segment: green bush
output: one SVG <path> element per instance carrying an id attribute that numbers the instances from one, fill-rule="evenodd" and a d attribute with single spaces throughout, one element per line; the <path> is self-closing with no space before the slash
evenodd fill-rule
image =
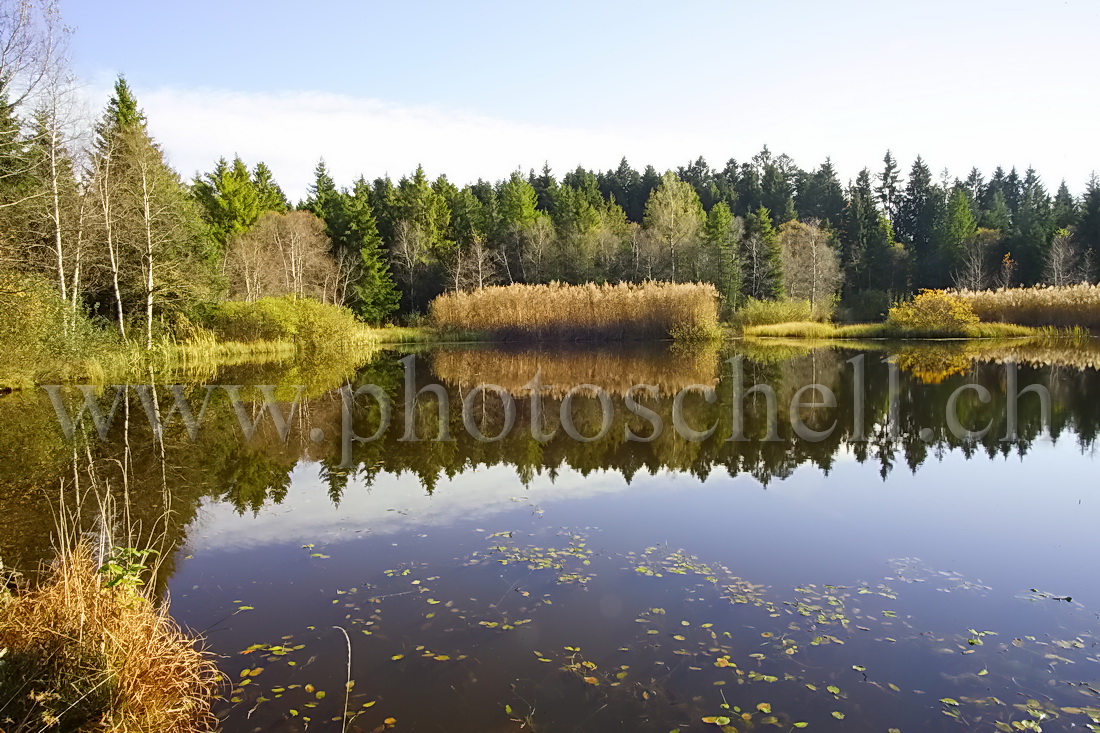
<path id="1" fill-rule="evenodd" d="M 744 306 L 735 313 L 734 322 L 742 327 L 797 322 L 824 322 L 829 320 L 832 314 L 833 300 L 817 304 L 816 308 L 812 307 L 809 300 L 761 300 L 749 298 Z"/>
<path id="2" fill-rule="evenodd" d="M 97 326 L 84 311 L 61 299 L 53 285 L 41 278 L 3 272 L 0 276 L 0 340 L 0 387 L 28 386 L 44 376 L 63 379 L 86 375 L 100 354 L 118 349 L 119 340 L 114 331 Z"/>
<path id="3" fill-rule="evenodd" d="M 262 298 L 254 302 L 228 301 L 211 305 L 200 320 L 200 326 L 210 332 L 217 341 L 242 343 L 273 342 L 291 343 L 306 353 L 340 351 L 357 347 L 370 340 L 364 326 L 348 308 L 325 304 L 312 299 L 286 296 Z"/>

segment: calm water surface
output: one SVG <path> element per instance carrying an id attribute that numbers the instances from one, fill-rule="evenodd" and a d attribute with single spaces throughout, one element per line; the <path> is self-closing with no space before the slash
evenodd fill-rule
<path id="1" fill-rule="evenodd" d="M 945 344 L 842 350 L 782 346 L 684 351 L 662 345 L 607 348 L 434 348 L 416 354 L 416 385 L 441 384 L 450 399 L 451 442 L 439 442 L 435 399 L 421 399 L 414 418 L 421 441 L 402 441 L 403 354 L 386 353 L 349 379 L 353 386 L 377 384 L 395 397 L 393 423 L 381 438 L 344 449 L 341 433 L 373 434 L 380 418 L 377 403 L 363 396 L 344 423 L 338 376 L 228 369 L 211 384 L 280 384 L 275 396 L 289 401 L 296 385 L 312 378 L 283 441 L 250 387 L 241 389 L 248 418 L 261 417 L 256 434 L 247 441 L 223 390 L 216 390 L 193 442 L 176 419 L 158 441 L 135 394 L 104 440 L 62 440 L 49 399 L 32 394 L 0 400 L 9 429 L 2 447 L 6 463 L 0 532 L 4 560 L 30 567 L 47 554 L 58 503 L 89 506 L 96 496 L 113 495 L 115 519 L 165 543 L 164 583 L 178 621 L 203 634 L 232 682 L 218 708 L 226 730 L 604 731 L 809 730 L 835 731 L 1100 730 L 1099 586 L 1095 579 L 1100 509 L 1093 454 L 1100 417 L 1100 380 L 1087 351 Z M 614 411 L 607 437 L 583 444 L 559 432 L 545 444 L 532 438 L 529 381 L 538 370 L 543 381 L 544 429 L 558 428 L 561 399 L 576 384 L 604 387 Z M 501 385 L 517 402 L 515 426 L 500 442 L 477 442 L 462 424 L 462 398 L 484 382 Z M 767 441 L 763 399 L 747 407 L 745 442 L 729 442 L 733 397 L 730 357 L 744 355 L 746 384 L 767 383 L 778 393 L 778 441 Z M 796 389 L 811 382 L 830 386 L 838 406 L 801 411 L 811 428 L 837 428 L 821 442 L 796 438 L 788 407 Z M 1051 394 L 1051 426 L 1044 434 L 1036 395 L 1019 397 L 1019 440 L 1004 442 L 1009 360 L 1018 360 L 1019 388 L 1042 384 Z M 625 407 L 626 390 L 638 382 L 659 387 L 643 404 L 663 417 L 667 430 L 653 442 L 627 442 L 625 428 L 647 437 L 652 426 Z M 693 383 L 716 387 L 713 405 L 696 390 L 684 402 L 686 420 L 697 430 L 718 423 L 710 440 L 689 442 L 671 430 L 673 394 Z M 982 405 L 969 388 L 957 404 L 964 426 L 993 425 L 983 439 L 959 440 L 943 419 L 950 394 L 967 383 L 985 386 L 992 398 Z M 470 399 L 470 417 L 490 436 L 505 423 L 500 398 L 491 392 Z M 601 427 L 600 402 L 585 392 L 572 401 L 578 431 L 593 436 Z M 890 361 L 898 366 L 898 410 L 890 424 Z M 866 384 L 857 386 L 851 359 L 863 354 Z M 184 393 L 197 408 L 205 393 L 190 386 Z M 73 410 L 79 393 L 65 391 Z"/>

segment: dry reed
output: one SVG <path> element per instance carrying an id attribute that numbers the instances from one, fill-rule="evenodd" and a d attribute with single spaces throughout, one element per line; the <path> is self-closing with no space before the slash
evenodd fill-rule
<path id="1" fill-rule="evenodd" d="M 98 567 L 91 547 L 84 541 L 61 555 L 36 585 L 0 595 L 0 649 L 6 650 L 0 662 L 0 729 L 10 733 L 49 731 L 109 731 L 121 733 L 187 733 L 217 729 L 210 707 L 222 679 L 215 665 L 172 620 L 163 604 L 157 605 L 148 594 L 126 585 L 109 586 Z"/>
<path id="2" fill-rule="evenodd" d="M 1100 329 L 1100 285 L 1079 284 L 1068 286 L 1042 286 L 976 291 L 963 290 L 953 293 L 968 302 L 982 321 L 992 321 L 1034 326 L 1082 327 L 1090 329 Z"/>
<path id="3" fill-rule="evenodd" d="M 498 339 L 535 341 L 546 340 L 628 340 L 678 338 L 714 338 L 718 333 L 718 293 L 711 284 L 650 282 L 642 283 L 567 285 L 563 284 L 495 286 L 469 292 L 448 293 L 437 298 L 431 303 L 431 317 L 436 326 L 444 329 L 485 332 Z"/>

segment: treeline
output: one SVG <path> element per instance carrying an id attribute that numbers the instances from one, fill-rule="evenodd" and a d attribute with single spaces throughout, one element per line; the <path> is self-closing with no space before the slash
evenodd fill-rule
<path id="1" fill-rule="evenodd" d="M 1052 197 L 1036 172 L 996 169 L 987 181 L 976 168 L 963 179 L 934 175 L 919 157 L 904 178 L 889 151 L 878 173 L 865 169 L 845 187 L 829 160 L 808 172 L 785 155 L 774 156 L 766 148 L 744 164 L 731 159 L 718 171 L 701 158 L 674 171 L 636 170 L 624 159 L 615 170 L 599 172 L 579 168 L 559 178 L 546 166 L 492 183 L 482 180 L 460 187 L 442 175 L 430 181 L 421 167 L 401 179 L 360 177 L 350 188 L 338 188 L 322 160 L 308 195 L 297 207 L 319 217 L 352 286 L 345 298 L 369 317 L 383 317 L 394 302 L 393 279 L 404 312 L 422 311 L 435 295 L 494 284 L 568 282 L 706 281 L 717 286 L 729 311 L 749 298 L 766 299 L 788 296 L 830 306 L 835 297 L 875 303 L 922 288 L 956 287 L 974 289 L 1043 283 L 1061 285 L 1096 280 L 1100 239 L 1100 181 L 1094 175 L 1079 198 L 1062 182 Z M 256 214 L 221 223 L 222 212 L 249 209 L 234 200 L 249 197 L 247 168 L 238 158 L 195 182 L 208 219 L 225 231 L 248 231 Z M 242 247 L 240 238 L 224 237 L 231 260 Z"/>
<path id="2" fill-rule="evenodd" d="M 0 9 L 0 29 L 11 51 L 0 62 L 0 295 L 26 292 L 25 277 L 48 280 L 74 313 L 89 313 L 112 324 L 122 338 L 151 346 L 156 338 L 183 335 L 218 300 L 290 295 L 351 307 L 366 321 L 380 323 L 398 313 L 423 313 L 434 296 L 499 283 L 701 281 L 715 284 L 728 314 L 749 299 L 797 298 L 826 313 L 839 296 L 856 310 L 882 312 L 891 298 L 920 288 L 1000 286 L 1095 281 L 1100 263 L 1100 182 L 1094 174 L 1079 197 L 1063 182 L 1052 195 L 1035 170 L 996 169 L 987 179 L 975 168 L 963 179 L 934 171 L 919 157 L 904 175 L 890 152 L 877 172 L 866 168 L 845 186 L 829 160 L 808 171 L 765 148 L 749 160 L 712 168 L 702 157 L 674 171 L 636 170 L 624 159 L 615 170 L 516 171 L 503 180 L 456 185 L 442 175 L 431 181 L 421 167 L 396 181 L 386 176 L 338 185 L 322 160 L 305 199 L 292 205 L 265 164 L 223 160 L 186 183 L 167 163 L 128 84 L 120 77 L 102 114 L 89 126 L 72 112 L 72 82 L 64 67 L 64 35 L 54 8 L 20 0 L 6 0 Z"/>

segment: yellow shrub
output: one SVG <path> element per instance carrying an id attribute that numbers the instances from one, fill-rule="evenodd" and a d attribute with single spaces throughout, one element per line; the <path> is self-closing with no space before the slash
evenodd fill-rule
<path id="1" fill-rule="evenodd" d="M 959 297 L 940 290 L 923 290 L 910 301 L 892 307 L 888 313 L 887 325 L 916 332 L 925 332 L 943 335 L 966 335 L 969 327 L 976 325 L 980 320 L 968 302 Z"/>

